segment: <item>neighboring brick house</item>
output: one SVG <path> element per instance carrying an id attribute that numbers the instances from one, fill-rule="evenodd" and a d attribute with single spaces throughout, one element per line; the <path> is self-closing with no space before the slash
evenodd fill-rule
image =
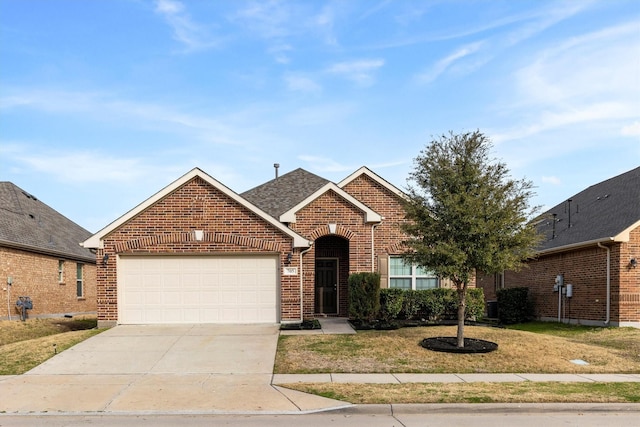
<path id="1" fill-rule="evenodd" d="M 298 322 L 321 315 L 348 316 L 347 280 L 350 272 L 379 271 L 383 276 L 381 285 L 409 288 L 439 287 L 439 280 L 426 272 L 403 264 L 399 257 L 402 238 L 399 225 L 403 220 L 402 192 L 364 166 L 337 184 L 298 168 L 242 194 L 236 193 L 196 167 L 85 241 L 83 246 L 97 250 L 98 262 L 98 319 L 102 326 L 125 323 L 209 323 Z"/>
<path id="2" fill-rule="evenodd" d="M 544 213 L 538 227 L 544 239 L 539 248 L 536 258 L 527 263 L 527 267 L 518 272 L 508 271 L 501 275 L 478 277 L 477 286 L 483 288 L 487 301 L 494 300 L 497 288 L 528 287 L 535 304 L 536 314 L 540 319 L 592 325 L 630 326 L 640 327 L 640 259 L 640 167 L 590 187 Z M 565 285 L 561 289 L 555 285 L 557 277 Z M 567 285 L 571 285 L 569 293 L 573 296 L 567 296 Z"/>
<path id="3" fill-rule="evenodd" d="M 0 280 L 3 296 L 0 311 L 0 318 L 17 318 L 18 314 L 16 302 L 20 296 L 29 296 L 33 303 L 33 309 L 27 312 L 30 317 L 40 317 L 96 313 L 96 259 L 94 253 L 78 245 L 92 234 L 31 195 L 10 182 L 0 182 Z"/>

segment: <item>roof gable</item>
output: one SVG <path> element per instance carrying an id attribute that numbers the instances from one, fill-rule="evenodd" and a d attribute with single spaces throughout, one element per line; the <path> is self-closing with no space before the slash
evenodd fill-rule
<path id="1" fill-rule="evenodd" d="M 370 223 L 381 222 L 383 217 L 343 190 L 334 183 L 329 182 L 323 186 L 287 211 L 280 215 L 279 220 L 286 223 L 296 223 L 296 213 L 322 195 L 329 191 L 332 191 L 363 212 L 365 216 L 365 222 Z"/>
<path id="2" fill-rule="evenodd" d="M 102 247 L 102 239 L 131 219 L 190 181 L 194 178 L 198 177 L 230 198 L 251 211 L 264 220 L 292 238 L 294 247 L 310 247 L 309 241 L 273 218 L 273 217 L 246 199 L 236 193 L 198 168 L 195 168 L 164 188 L 92 236 L 83 243 L 83 247 L 98 248 Z"/>
<path id="3" fill-rule="evenodd" d="M 350 183 L 362 175 L 365 175 L 382 186 L 388 190 L 392 193 L 402 198 L 406 197 L 405 193 L 363 165 L 361 168 L 360 168 L 337 184 L 341 188 L 343 188 Z"/>
<path id="4" fill-rule="evenodd" d="M 560 250 L 586 244 L 610 241 L 618 241 L 623 242 L 629 240 L 629 232 L 640 225 L 640 167 L 589 187 L 549 210 L 542 215 L 537 229 L 545 237 L 539 248 L 540 253 Z"/>
<path id="5" fill-rule="evenodd" d="M 32 195 L 10 182 L 0 182 L 0 245 L 13 247 L 24 250 L 91 262 L 95 262 L 95 255 L 88 250 L 80 246 L 80 242 L 89 237 L 91 233 L 53 209 Z"/>

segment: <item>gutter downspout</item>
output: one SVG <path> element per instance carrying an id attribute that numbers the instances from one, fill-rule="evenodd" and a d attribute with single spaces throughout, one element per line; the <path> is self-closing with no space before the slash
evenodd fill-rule
<path id="1" fill-rule="evenodd" d="M 303 287 L 304 283 L 303 278 L 303 255 L 305 254 L 312 249 L 312 246 L 313 242 L 311 242 L 311 244 L 308 249 L 304 250 L 300 252 L 300 307 L 300 320 L 301 324 L 304 320 L 303 313 Z"/>
<path id="2" fill-rule="evenodd" d="M 372 223 L 371 232 L 371 263 L 372 261 L 371 268 L 371 272 L 375 272 L 376 271 L 375 266 L 375 246 L 374 233 L 375 229 L 379 223 L 378 224 L 374 223 Z"/>
<path id="3" fill-rule="evenodd" d="M 610 276 L 610 266 L 611 250 L 609 247 L 605 246 L 598 242 L 597 245 L 601 248 L 607 250 L 606 276 L 606 315 L 605 326 L 608 326 L 610 322 L 610 305 L 611 299 Z"/>

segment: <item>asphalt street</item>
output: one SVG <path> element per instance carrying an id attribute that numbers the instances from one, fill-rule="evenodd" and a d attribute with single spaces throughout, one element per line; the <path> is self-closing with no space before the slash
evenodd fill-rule
<path id="1" fill-rule="evenodd" d="M 179 425 L 183 427 L 208 426 L 289 427 L 330 427 L 352 426 L 383 427 L 454 427 L 458 426 L 491 427 L 509 426 L 528 427 L 571 427 L 630 427 L 640 425 L 640 404 L 557 404 L 527 405 L 518 404 L 504 405 L 465 404 L 461 405 L 362 405 L 335 411 L 295 415 L 264 415 L 180 414 L 61 414 L 39 415 L 0 415 L 0 426 L 24 427 L 29 426 L 65 427 L 86 426 L 110 426 L 139 427 L 153 426 L 164 427 Z"/>

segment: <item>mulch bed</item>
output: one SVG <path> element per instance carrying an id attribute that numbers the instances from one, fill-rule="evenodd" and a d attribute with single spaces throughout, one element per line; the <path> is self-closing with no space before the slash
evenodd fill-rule
<path id="1" fill-rule="evenodd" d="M 486 353 L 494 351 L 498 348 L 498 344 L 493 342 L 479 339 L 469 338 L 464 338 L 464 347 L 457 347 L 457 337 L 432 337 L 423 339 L 420 346 L 433 351 L 455 353 Z"/>
<path id="2" fill-rule="evenodd" d="M 310 330 L 321 329 L 321 325 L 317 319 L 311 320 L 305 320 L 301 323 L 287 324 L 282 324 L 280 328 L 282 330 Z"/>

